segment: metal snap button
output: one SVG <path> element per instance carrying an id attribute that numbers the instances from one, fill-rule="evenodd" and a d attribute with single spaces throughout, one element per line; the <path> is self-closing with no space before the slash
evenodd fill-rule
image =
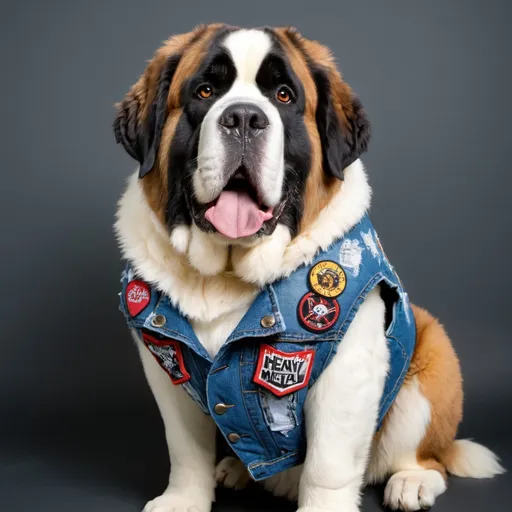
<path id="1" fill-rule="evenodd" d="M 159 328 L 164 326 L 166 322 L 166 319 L 164 315 L 158 314 L 152 318 L 151 323 L 152 326 Z"/>
<path id="2" fill-rule="evenodd" d="M 219 403 L 214 406 L 214 412 L 219 415 L 222 415 L 226 413 L 229 408 L 234 407 L 234 405 L 228 405 L 223 403 Z"/>
<path id="3" fill-rule="evenodd" d="M 241 438 L 239 434 L 235 433 L 232 433 L 228 434 L 228 440 L 233 444 L 238 442 Z"/>
<path id="4" fill-rule="evenodd" d="M 261 323 L 262 327 L 266 328 L 270 328 L 274 326 L 276 322 L 276 320 L 274 316 L 272 315 L 266 315 L 261 319 Z"/>

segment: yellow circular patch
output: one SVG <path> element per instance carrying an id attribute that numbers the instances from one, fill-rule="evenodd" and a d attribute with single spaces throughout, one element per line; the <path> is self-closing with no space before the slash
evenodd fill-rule
<path id="1" fill-rule="evenodd" d="M 324 260 L 314 265 L 309 272 L 309 282 L 311 287 L 317 294 L 331 298 L 339 296 L 345 289 L 347 280 L 346 275 L 342 267 L 334 261 Z"/>

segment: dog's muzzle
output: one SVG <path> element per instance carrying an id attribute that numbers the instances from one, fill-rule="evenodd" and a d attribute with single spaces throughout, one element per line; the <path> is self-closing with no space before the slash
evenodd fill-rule
<path id="1" fill-rule="evenodd" d="M 222 133 L 222 141 L 225 146 L 225 152 L 228 157 L 227 167 L 229 176 L 227 184 L 214 203 L 205 211 L 205 217 L 219 232 L 232 239 L 250 236 L 258 232 L 266 221 L 273 217 L 272 208 L 265 207 L 260 191 L 260 162 L 264 149 L 266 132 L 270 124 L 268 117 L 261 108 L 254 104 L 248 103 L 236 103 L 226 107 L 217 120 Z"/>

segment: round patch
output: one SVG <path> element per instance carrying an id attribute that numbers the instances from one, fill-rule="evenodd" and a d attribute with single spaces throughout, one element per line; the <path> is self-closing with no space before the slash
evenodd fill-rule
<path id="1" fill-rule="evenodd" d="M 328 260 L 324 260 L 314 265 L 309 272 L 309 283 L 313 291 L 325 297 L 332 298 L 339 296 L 345 289 L 347 280 L 346 275 L 342 267 L 336 262 Z"/>
<path id="2" fill-rule="evenodd" d="M 321 332 L 330 328 L 334 325 L 340 314 L 340 308 L 336 299 L 319 296 L 311 291 L 303 296 L 298 306 L 298 316 L 301 323 L 308 330 L 315 332 Z"/>

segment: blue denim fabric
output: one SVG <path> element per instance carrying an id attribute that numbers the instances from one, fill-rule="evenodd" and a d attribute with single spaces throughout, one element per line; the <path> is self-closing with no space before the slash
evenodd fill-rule
<path id="1" fill-rule="evenodd" d="M 261 480 L 303 462 L 305 456 L 304 405 L 307 393 L 331 360 L 364 299 L 371 290 L 379 284 L 389 293 L 382 293 L 389 313 L 386 333 L 390 354 L 390 368 L 380 405 L 378 429 L 399 390 L 409 366 L 415 343 L 415 322 L 408 298 L 400 280 L 388 261 L 369 218 L 365 216 L 345 237 L 318 254 L 311 265 L 300 267 L 287 278 L 266 286 L 257 297 L 247 313 L 213 359 L 197 339 L 189 322 L 172 304 L 168 297 L 152 286 L 150 303 L 133 319 L 128 312 L 125 295 L 127 285 L 135 277 L 129 265 L 123 273 L 120 306 L 129 326 L 137 331 L 180 342 L 184 365 L 190 375 L 190 381 L 181 384 L 206 414 L 210 414 L 234 451 L 245 465 L 254 480 Z M 319 333 L 312 333 L 304 328 L 297 315 L 297 307 L 302 297 L 309 292 L 308 273 L 312 266 L 323 260 L 335 261 L 344 268 L 347 278 L 345 290 L 337 299 L 340 306 L 340 316 L 329 330 Z M 276 396 L 254 381 L 259 352 L 262 343 L 284 352 L 299 352 L 308 349 L 315 351 L 308 386 L 281 397 Z M 166 322 L 161 328 L 153 326 L 152 321 L 156 315 L 164 315 Z M 260 320 L 265 316 L 274 316 L 275 324 L 270 327 L 263 327 Z M 214 407 L 219 403 L 231 405 L 224 414 L 217 414 Z M 237 433 L 241 438 L 233 443 L 227 438 L 230 433 Z M 160 364 L 164 364 L 165 355 L 155 355 Z"/>

